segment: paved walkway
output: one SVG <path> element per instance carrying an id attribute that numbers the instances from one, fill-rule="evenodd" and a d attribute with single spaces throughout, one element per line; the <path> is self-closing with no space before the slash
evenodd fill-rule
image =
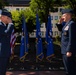
<path id="1" fill-rule="evenodd" d="M 6 75 L 65 75 L 64 72 L 65 71 L 7 71 Z"/>

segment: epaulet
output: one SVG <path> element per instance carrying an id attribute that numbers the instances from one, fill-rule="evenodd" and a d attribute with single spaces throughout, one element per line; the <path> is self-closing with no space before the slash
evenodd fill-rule
<path id="1" fill-rule="evenodd" d="M 71 23 L 74 23 L 74 21 L 71 21 Z"/>
<path id="2" fill-rule="evenodd" d="M 67 25 L 73 24 L 71 23 L 74 23 L 74 21 L 69 21 L 71 22 Z"/>

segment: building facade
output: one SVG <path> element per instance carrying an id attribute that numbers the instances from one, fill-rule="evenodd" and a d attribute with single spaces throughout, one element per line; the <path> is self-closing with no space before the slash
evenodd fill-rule
<path id="1" fill-rule="evenodd" d="M 5 0 L 8 2 L 9 6 L 29 6 L 29 2 L 32 0 Z"/>
<path id="2" fill-rule="evenodd" d="M 8 6 L 5 6 L 5 9 L 10 10 L 8 11 L 15 10 L 19 10 L 17 11 L 23 10 L 29 7 L 30 3 L 31 0 L 5 0 L 8 2 Z"/>
<path id="3" fill-rule="evenodd" d="M 29 4 L 31 0 L 6 0 L 9 2 L 9 6 L 5 6 L 5 10 L 6 9 L 11 11 L 12 10 L 19 10 L 17 11 L 23 10 L 27 8 L 29 8 Z M 50 12 L 51 17 L 52 29 L 53 33 L 53 37 L 60 36 L 60 33 L 57 28 L 56 25 L 57 22 L 61 16 L 61 14 L 60 13 L 63 8 L 64 7 L 58 7 L 58 11 L 56 12 Z M 45 23 L 42 23 L 41 26 L 40 30 L 41 28 L 42 38 L 45 38 L 46 34 L 46 30 Z M 36 36 L 36 30 L 33 30 L 35 31 L 28 35 L 32 38 L 35 38 Z"/>

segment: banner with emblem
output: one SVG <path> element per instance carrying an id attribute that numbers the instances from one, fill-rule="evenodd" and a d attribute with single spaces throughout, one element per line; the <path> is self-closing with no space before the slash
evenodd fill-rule
<path id="1" fill-rule="evenodd" d="M 40 28 L 40 24 L 38 14 L 36 16 L 36 53 L 37 59 L 42 60 L 44 55 L 43 54 L 42 41 Z"/>
<path id="2" fill-rule="evenodd" d="M 49 61 L 51 61 L 52 56 L 54 56 L 53 41 L 52 36 L 52 29 L 51 20 L 51 16 L 49 14 L 48 19 L 48 20 L 46 32 L 46 38 L 47 50 L 47 55 L 46 59 Z"/>
<path id="3" fill-rule="evenodd" d="M 20 52 L 20 60 L 23 61 L 24 61 L 25 57 L 28 53 L 28 34 L 26 24 L 24 16 L 22 18 L 22 34 L 21 39 Z"/>

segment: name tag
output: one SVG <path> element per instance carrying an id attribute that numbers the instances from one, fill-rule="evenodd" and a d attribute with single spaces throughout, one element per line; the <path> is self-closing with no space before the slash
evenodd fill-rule
<path id="1" fill-rule="evenodd" d="M 63 29 L 66 30 L 70 29 L 69 28 L 69 26 L 67 26 Z"/>

